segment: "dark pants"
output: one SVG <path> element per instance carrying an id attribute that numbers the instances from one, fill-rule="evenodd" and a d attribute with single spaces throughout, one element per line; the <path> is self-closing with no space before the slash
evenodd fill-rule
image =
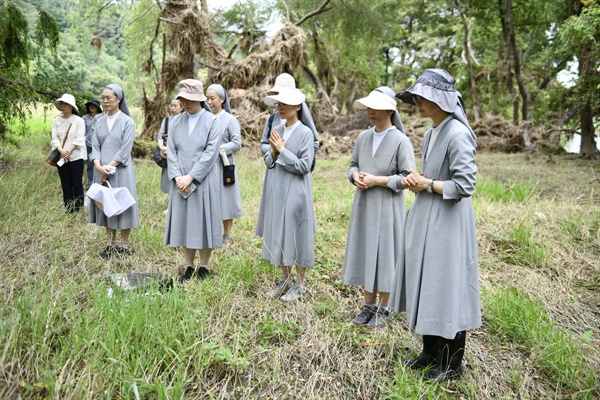
<path id="1" fill-rule="evenodd" d="M 83 177 L 84 161 L 81 159 L 63 164 L 61 167 L 58 167 L 58 172 L 60 177 L 63 194 L 63 200 L 68 212 L 78 212 L 83 205 L 84 195 L 83 183 L 82 182 Z"/>
<path id="2" fill-rule="evenodd" d="M 88 182 L 87 187 L 89 188 L 93 182 L 93 175 L 94 165 L 92 161 L 90 159 L 90 155 L 92 151 L 92 147 L 90 146 L 89 148 L 86 144 L 87 156 L 87 174 Z"/>

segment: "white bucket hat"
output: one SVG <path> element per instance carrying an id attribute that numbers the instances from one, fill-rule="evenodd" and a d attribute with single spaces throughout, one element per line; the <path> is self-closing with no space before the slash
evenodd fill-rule
<path id="1" fill-rule="evenodd" d="M 268 92 L 274 92 L 278 93 L 283 89 L 296 89 L 296 85 L 295 80 L 290 74 L 286 73 L 282 73 L 276 78 L 274 86 Z"/>
<path id="2" fill-rule="evenodd" d="M 353 103 L 353 107 L 358 110 L 363 110 L 369 108 L 377 110 L 390 110 L 395 111 L 397 108 L 396 99 L 384 93 L 379 88 L 370 92 L 368 96 L 360 99 L 355 100 Z"/>
<path id="3" fill-rule="evenodd" d="M 60 101 L 61 102 L 68 104 L 72 106 L 76 112 L 79 112 L 74 96 L 70 94 L 63 94 L 63 96 L 55 101 L 54 103 L 56 108 L 58 109 Z"/>
<path id="4" fill-rule="evenodd" d="M 306 100 L 306 96 L 298 89 L 284 88 L 279 88 L 278 94 L 266 96 L 264 99 L 264 103 L 269 107 L 273 107 L 280 103 L 288 105 L 300 105 Z"/>

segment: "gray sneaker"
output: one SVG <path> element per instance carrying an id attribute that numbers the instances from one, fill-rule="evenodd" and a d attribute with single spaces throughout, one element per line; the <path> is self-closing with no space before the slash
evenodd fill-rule
<path id="1" fill-rule="evenodd" d="M 294 284 L 287 292 L 287 293 L 280 298 L 281 301 L 287 302 L 291 302 L 303 299 L 306 296 L 307 292 L 306 287 L 307 286 L 303 285 Z"/>
<path id="2" fill-rule="evenodd" d="M 361 312 L 353 321 L 354 324 L 361 325 L 363 325 L 368 324 L 376 310 L 376 306 L 374 305 L 364 304 Z"/>
<path id="3" fill-rule="evenodd" d="M 376 310 L 368 323 L 369 327 L 376 328 L 384 327 L 387 325 L 387 321 L 391 320 L 392 316 L 391 310 L 386 310 L 380 307 L 376 309 Z"/>
<path id="4" fill-rule="evenodd" d="M 288 280 L 281 280 L 267 295 L 271 298 L 275 298 L 273 299 L 279 298 L 285 293 L 292 287 L 294 283 L 291 279 L 286 279 Z"/>

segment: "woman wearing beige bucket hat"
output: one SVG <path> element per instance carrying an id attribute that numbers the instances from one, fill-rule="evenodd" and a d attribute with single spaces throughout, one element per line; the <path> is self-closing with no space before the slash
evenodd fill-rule
<path id="1" fill-rule="evenodd" d="M 362 286 L 364 290 L 364 302 L 360 314 L 352 321 L 358 325 L 366 325 L 373 328 L 384 327 L 391 315 L 388 303 L 396 261 L 402 254 L 405 214 L 404 186 L 400 183 L 415 167 L 414 150 L 409 139 L 404 133 L 393 91 L 389 88 L 384 86 L 371 91 L 368 96 L 354 101 L 354 109 L 365 110 L 373 127 L 359 134 L 352 154 L 347 177 L 356 188 L 351 214 L 343 268 L 344 284 Z"/>
<path id="2" fill-rule="evenodd" d="M 269 147 L 263 154 L 265 163 L 268 168 L 262 195 L 256 234 L 263 237 L 262 257 L 274 265 L 281 267 L 282 275 L 280 282 L 268 293 L 269 297 L 279 298 L 283 301 L 295 301 L 306 297 L 305 275 L 308 269 L 314 267 L 314 234 L 316 230 L 312 194 L 312 180 L 310 172 L 311 161 L 314 156 L 314 135 L 310 128 L 303 123 L 302 104 L 305 100 L 304 94 L 299 89 L 282 88 L 277 94 L 265 97 L 264 101 L 269 106 L 277 106 L 278 111 L 285 123 L 274 127 L 269 136 Z M 297 282 L 292 281 L 291 272 L 295 265 Z"/>
<path id="3" fill-rule="evenodd" d="M 74 213 L 79 211 L 83 205 L 84 200 L 83 177 L 84 162 L 87 158 L 87 154 L 85 146 L 85 124 L 82 118 L 77 115 L 78 110 L 74 96 L 65 93 L 63 96 L 55 101 L 56 108 L 61 111 L 61 115 L 57 116 L 52 123 L 52 150 L 57 149 L 61 155 L 57 168 L 61 183 L 64 204 L 68 212 Z"/>
<path id="4" fill-rule="evenodd" d="M 168 176 L 171 184 L 164 243 L 172 247 L 182 247 L 186 265 L 181 281 L 186 281 L 194 277 L 201 279 L 209 275 L 210 269 L 209 265 L 212 249 L 222 245 L 222 238 L 219 171 L 217 167 L 221 138 L 217 118 L 207 108 L 202 82 L 193 78 L 180 81 L 177 97 L 185 111 L 173 118 L 167 142 Z M 195 257 L 197 251 L 200 255 L 200 267 L 195 268 Z"/>
<path id="5" fill-rule="evenodd" d="M 462 360 L 465 352 L 466 330 L 481 327 L 481 312 L 478 273 L 477 239 L 474 213 L 471 198 L 475 191 L 477 169 L 475 160 L 476 138 L 467 120 L 461 96 L 454 86 L 455 80 L 447 71 L 440 69 L 426 69 L 414 85 L 397 95 L 400 100 L 416 106 L 421 116 L 432 119 L 433 127 L 424 134 L 421 168 L 422 172 L 412 171 L 401 183 L 417 195 L 409 210 L 406 222 L 405 255 L 398 263 L 391 303 L 397 312 L 405 311 L 410 329 L 423 336 L 423 348 L 419 356 L 405 363 L 409 368 L 424 370 L 424 380 L 441 381 L 458 377 L 462 374 Z"/>

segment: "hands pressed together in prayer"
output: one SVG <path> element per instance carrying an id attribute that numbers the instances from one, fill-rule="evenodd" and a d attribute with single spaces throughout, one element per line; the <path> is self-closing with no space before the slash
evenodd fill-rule
<path id="1" fill-rule="evenodd" d="M 183 175 L 185 176 L 180 176 L 175 178 L 176 187 L 184 194 L 188 195 L 191 191 L 191 184 L 193 181 L 193 177 L 189 175 Z"/>
<path id="2" fill-rule="evenodd" d="M 269 138 L 269 142 L 271 146 L 273 152 L 281 153 L 283 151 L 284 147 L 284 141 L 277 132 L 277 131 L 273 130 Z"/>

